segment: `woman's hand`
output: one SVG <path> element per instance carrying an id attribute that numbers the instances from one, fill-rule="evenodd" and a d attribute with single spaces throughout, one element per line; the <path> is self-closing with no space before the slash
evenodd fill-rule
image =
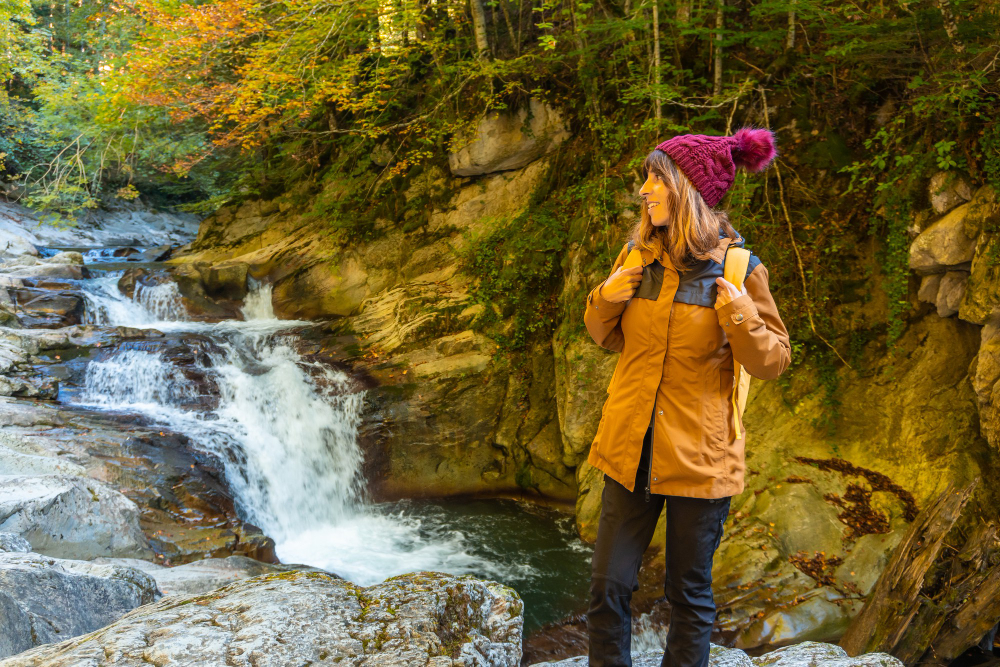
<path id="1" fill-rule="evenodd" d="M 716 282 L 718 289 L 717 300 L 715 306 L 716 310 L 729 303 L 738 297 L 747 294 L 745 284 L 741 291 L 736 289 L 735 285 L 721 277 L 717 277 Z"/>
<path id="2" fill-rule="evenodd" d="M 610 302 L 615 303 L 624 302 L 632 297 L 642 279 L 642 266 L 627 268 L 621 267 L 604 282 L 599 291 L 601 297 Z"/>

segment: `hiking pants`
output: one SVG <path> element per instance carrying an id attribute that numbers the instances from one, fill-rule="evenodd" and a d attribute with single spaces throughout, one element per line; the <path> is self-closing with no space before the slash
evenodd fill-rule
<path id="1" fill-rule="evenodd" d="M 666 573 L 664 591 L 671 610 L 666 649 L 660 667 L 708 667 L 710 639 L 716 612 L 711 586 L 713 556 L 721 540 L 724 522 L 729 512 L 731 497 L 708 499 L 651 494 L 648 503 L 645 498 L 651 431 L 647 431 L 633 493 L 606 475 L 596 544 L 593 556 L 590 603 L 587 615 L 590 667 L 631 667 L 631 623 L 630 602 L 633 592 L 638 590 L 638 574 L 642 556 L 651 541 L 660 513 L 666 503 Z"/>

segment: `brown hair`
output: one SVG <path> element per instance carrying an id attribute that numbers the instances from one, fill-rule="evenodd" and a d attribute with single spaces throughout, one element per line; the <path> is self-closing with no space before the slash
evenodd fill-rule
<path id="1" fill-rule="evenodd" d="M 730 223 L 726 212 L 709 207 L 699 192 L 665 152 L 655 149 L 645 158 L 642 168 L 644 181 L 650 171 L 656 174 L 667 186 L 669 193 L 665 204 L 669 222 L 661 228 L 651 224 L 649 213 L 645 206 L 640 206 L 640 217 L 632 232 L 632 238 L 640 249 L 655 250 L 658 240 L 661 247 L 666 250 L 672 264 L 678 271 L 686 271 L 694 260 L 708 259 L 708 253 L 718 246 L 720 230 L 734 240 L 739 236 Z"/>

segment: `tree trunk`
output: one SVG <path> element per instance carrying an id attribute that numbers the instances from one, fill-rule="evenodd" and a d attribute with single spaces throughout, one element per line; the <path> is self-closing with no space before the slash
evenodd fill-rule
<path id="1" fill-rule="evenodd" d="M 654 72 L 653 81 L 655 88 L 654 100 L 655 108 L 655 116 L 658 121 L 662 119 L 662 105 L 659 88 L 662 81 L 661 68 L 660 33 L 658 4 L 659 0 L 653 0 L 652 5 L 653 29 L 653 46 Z"/>
<path id="2" fill-rule="evenodd" d="M 486 28 L 486 18 L 482 0 L 469 0 L 472 14 L 474 32 L 478 51 L 480 57 L 487 57 L 489 52 L 489 45 Z"/>
<path id="3" fill-rule="evenodd" d="M 718 96 L 721 94 L 722 82 L 723 53 L 722 42 L 722 30 L 724 23 L 724 17 L 723 8 L 725 5 L 725 0 L 718 0 L 716 15 L 715 47 L 714 68 L 714 78 L 713 95 Z"/>
<path id="4" fill-rule="evenodd" d="M 796 9 L 795 11 L 796 0 L 792 0 L 791 7 L 788 11 L 788 23 L 785 46 L 786 51 L 791 51 L 794 49 L 796 36 Z"/>
<path id="5" fill-rule="evenodd" d="M 980 524 L 966 540 L 961 550 L 950 549 L 952 555 L 941 556 L 944 539 L 959 518 L 978 480 L 962 490 L 956 490 L 952 484 L 930 505 L 919 514 L 894 552 L 887 567 L 881 574 L 862 609 L 840 640 L 840 644 L 851 656 L 878 651 L 890 653 L 908 665 L 945 665 L 979 641 L 996 623 L 1000 615 L 1000 566 L 994 565 L 1000 555 L 997 527 L 991 523 Z"/>
<path id="6" fill-rule="evenodd" d="M 506 25 L 508 30 L 509 40 L 513 48 L 515 56 L 520 56 L 520 46 L 519 37 L 515 32 L 511 18 L 508 0 L 500 0 L 502 10 Z"/>

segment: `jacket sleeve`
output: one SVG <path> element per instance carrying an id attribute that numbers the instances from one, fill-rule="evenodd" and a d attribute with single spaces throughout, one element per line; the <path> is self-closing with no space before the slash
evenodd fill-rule
<path id="1" fill-rule="evenodd" d="M 605 300 L 599 292 L 604 280 L 588 294 L 584 320 L 587 329 L 594 341 L 600 346 L 607 349 L 620 352 L 624 346 L 624 336 L 620 324 L 621 315 L 625 309 L 627 302 L 614 303 Z M 626 244 L 616 259 L 609 276 L 615 272 L 624 263 L 628 253 Z"/>
<path id="2" fill-rule="evenodd" d="M 760 263 L 744 281 L 747 294 L 738 297 L 717 310 L 718 321 L 729 341 L 735 360 L 744 366 L 750 375 L 764 380 L 775 379 L 789 366 L 791 349 L 787 331 L 780 317 L 768 286 L 768 270 Z"/>

